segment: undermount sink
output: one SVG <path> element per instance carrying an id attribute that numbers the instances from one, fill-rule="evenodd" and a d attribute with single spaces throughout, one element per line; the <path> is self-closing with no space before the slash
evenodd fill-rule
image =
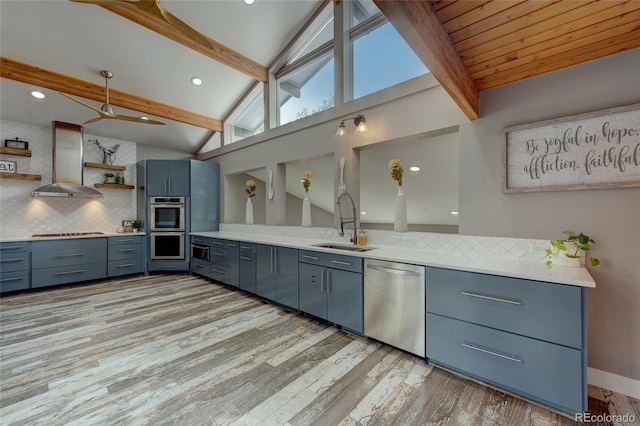
<path id="1" fill-rule="evenodd" d="M 313 246 L 318 247 L 334 249 L 350 251 L 355 252 L 364 252 L 369 251 L 375 249 L 374 247 L 366 247 L 354 245 L 339 244 L 333 243 L 322 243 L 320 244 L 316 244 Z"/>

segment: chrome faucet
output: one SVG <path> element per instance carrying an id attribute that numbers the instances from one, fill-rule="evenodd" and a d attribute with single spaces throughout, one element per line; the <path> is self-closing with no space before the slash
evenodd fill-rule
<path id="1" fill-rule="evenodd" d="M 353 223 L 353 235 L 350 241 L 355 245 L 357 245 L 357 212 L 354 201 L 352 197 L 349 193 L 345 192 L 340 194 L 337 200 L 338 207 L 340 218 L 340 230 L 339 235 L 344 237 L 344 224 Z M 341 198 L 347 196 L 352 205 L 352 217 L 343 217 L 341 209 Z"/>

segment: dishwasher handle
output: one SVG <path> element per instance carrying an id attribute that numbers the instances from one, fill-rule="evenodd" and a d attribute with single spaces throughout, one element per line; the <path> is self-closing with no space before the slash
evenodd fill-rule
<path id="1" fill-rule="evenodd" d="M 407 275 L 415 277 L 421 277 L 422 275 L 421 273 L 407 270 L 381 266 L 377 265 L 372 265 L 371 264 L 367 265 L 367 269 L 368 268 L 379 271 L 393 274 L 402 275 Z"/>

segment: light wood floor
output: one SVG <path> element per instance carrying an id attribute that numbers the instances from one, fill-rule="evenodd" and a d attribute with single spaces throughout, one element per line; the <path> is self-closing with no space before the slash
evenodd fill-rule
<path id="1" fill-rule="evenodd" d="M 293 313 L 238 291 L 189 275 L 161 275 L 149 277 L 136 277 L 6 296 L 0 300 L 0 424 L 5 425 L 299 425 L 415 425 L 438 424 L 463 425 L 551 425 L 574 424 L 571 420 L 543 408 L 448 373 L 402 351 L 337 330 L 320 321 Z M 640 401 L 592 387 L 592 412 L 632 413 L 640 418 Z"/>

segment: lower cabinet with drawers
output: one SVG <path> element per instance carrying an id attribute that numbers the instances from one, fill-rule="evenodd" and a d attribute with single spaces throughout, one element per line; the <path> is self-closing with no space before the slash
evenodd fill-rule
<path id="1" fill-rule="evenodd" d="M 0 242 L 0 293 L 26 289 L 30 288 L 30 253 L 28 241 L 16 241 L 12 242 Z"/>
<path id="2" fill-rule="evenodd" d="M 143 240 L 143 235 L 125 235 L 121 236 L 114 236 L 108 237 L 107 271 L 108 277 L 112 277 L 140 273 L 144 273 L 143 262 L 143 257 L 142 248 L 144 247 Z"/>
<path id="3" fill-rule="evenodd" d="M 65 239 L 31 242 L 31 287 L 36 288 L 98 279 L 107 277 L 107 238 L 84 238 L 82 239 Z"/>
<path id="4" fill-rule="evenodd" d="M 587 411 L 586 302 L 586 289 L 580 287 L 429 267 L 426 278 L 426 317 L 427 357 L 430 361 L 571 414 Z"/>

